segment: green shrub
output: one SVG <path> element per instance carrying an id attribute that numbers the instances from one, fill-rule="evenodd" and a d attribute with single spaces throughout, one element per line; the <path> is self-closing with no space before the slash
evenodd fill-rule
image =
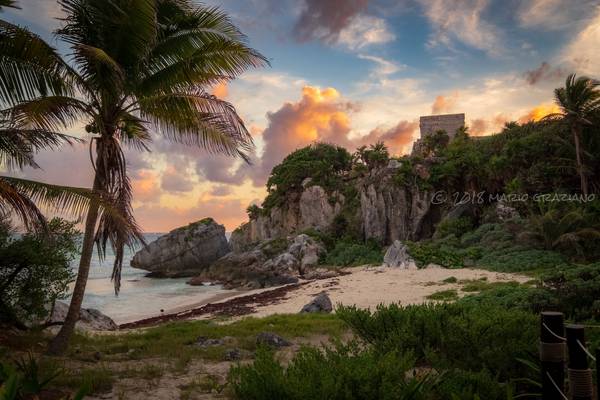
<path id="1" fill-rule="evenodd" d="M 473 220 L 468 217 L 461 217 L 459 218 L 447 218 L 440 222 L 437 227 L 434 237 L 443 238 L 450 235 L 454 235 L 455 237 L 460 238 L 464 234 L 469 231 L 473 228 Z"/>
<path id="2" fill-rule="evenodd" d="M 363 349 L 355 343 L 344 345 L 339 344 L 334 348 L 317 349 L 313 348 L 304 348 L 300 350 L 286 368 L 276 360 L 273 353 L 262 349 L 257 352 L 256 359 L 252 365 L 244 366 L 240 365 L 232 368 L 229 378 L 235 398 L 247 400 L 267 400 L 278 399 L 301 400 L 330 399 L 427 399 L 436 383 L 431 375 L 415 377 L 408 373 L 414 365 L 412 358 L 393 351 L 383 354 L 367 349 Z"/>
<path id="3" fill-rule="evenodd" d="M 324 188 L 329 193 L 343 188 L 344 183 L 341 177 L 341 172 L 349 172 L 352 168 L 352 157 L 348 151 L 342 147 L 324 143 L 316 143 L 290 153 L 279 165 L 274 167 L 267 182 L 267 190 L 268 194 L 263 203 L 263 209 L 268 210 L 283 203 L 287 195 L 291 192 L 301 192 L 304 179 L 311 178 L 310 185 L 318 185 Z"/>
<path id="4" fill-rule="evenodd" d="M 0 320 L 4 319 L 10 323 L 19 324 L 39 320 L 47 316 L 49 310 L 47 306 L 66 294 L 68 287 L 74 276 L 71 270 L 70 263 L 78 253 L 78 240 L 79 234 L 74 227 L 74 223 L 55 218 L 49 222 L 47 232 L 25 234 L 19 237 L 10 234 L 10 225 L 5 221 L 0 223 L 0 292 Z"/>
<path id="5" fill-rule="evenodd" d="M 458 295 L 456 290 L 454 289 L 449 289 L 447 290 L 439 291 L 427 296 L 427 299 L 439 301 L 452 301 L 458 299 Z"/>
<path id="6" fill-rule="evenodd" d="M 535 351 L 539 333 L 537 316 L 528 312 L 484 304 L 475 306 L 459 302 L 450 303 L 408 306 L 404 307 L 399 305 L 379 306 L 375 312 L 349 307 L 338 307 L 335 313 L 352 328 L 356 335 L 372 345 L 381 352 L 397 351 L 401 353 L 410 352 L 416 357 L 417 363 L 424 363 L 438 369 L 449 369 L 456 368 L 468 371 L 480 371 L 484 369 L 492 371 L 503 381 L 517 377 L 522 377 L 525 372 L 514 360 Z"/>
<path id="7" fill-rule="evenodd" d="M 366 243 L 361 243 L 345 239 L 336 242 L 334 247 L 327 254 L 321 262 L 322 264 L 336 266 L 354 266 L 368 264 L 381 264 L 383 261 L 383 249 L 374 241 L 369 241 Z"/>

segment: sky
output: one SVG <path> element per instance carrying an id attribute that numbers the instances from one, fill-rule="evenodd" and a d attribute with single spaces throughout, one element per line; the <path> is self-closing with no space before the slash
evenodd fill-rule
<path id="1" fill-rule="evenodd" d="M 395 156 L 408 153 L 419 134 L 418 121 L 420 115 L 464 113 L 472 135 L 493 135 L 508 121 L 525 122 L 538 119 L 554 110 L 552 92 L 572 72 L 600 79 L 600 0 L 206 0 L 204 4 L 222 8 L 247 36 L 250 44 L 270 60 L 270 67 L 248 71 L 234 81 L 206 89 L 232 103 L 252 134 L 256 146 L 250 166 L 232 158 L 209 154 L 199 149 L 175 145 L 155 136 L 151 154 L 127 150 L 128 168 L 134 190 L 134 213 L 142 228 L 149 232 L 164 232 L 205 217 L 212 217 L 231 231 L 247 219 L 245 209 L 250 204 L 260 204 L 266 193 L 264 185 L 272 168 L 292 151 L 316 141 L 336 143 L 352 150 L 361 145 L 384 141 Z M 37 154 L 37 162 L 42 169 L 22 171 L 20 176 L 52 183 L 84 187 L 91 187 L 92 170 L 86 145 L 76 145 L 56 151 Z M 60 23 L 61 11 L 54 0 L 20 0 L 21 10 L 7 11 L 0 17 L 30 28 L 67 55 L 68 49 L 54 39 L 51 33 Z M 83 124 L 77 124 L 68 132 L 85 138 Z"/>

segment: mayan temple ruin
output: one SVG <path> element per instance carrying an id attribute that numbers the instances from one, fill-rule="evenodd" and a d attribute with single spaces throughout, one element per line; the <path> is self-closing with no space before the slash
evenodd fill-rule
<path id="1" fill-rule="evenodd" d="M 459 114 L 434 115 L 428 116 L 420 116 L 420 137 L 422 140 L 425 136 L 436 132 L 442 130 L 446 132 L 451 139 L 455 136 L 457 130 L 465 125 L 465 116 L 464 112 Z"/>

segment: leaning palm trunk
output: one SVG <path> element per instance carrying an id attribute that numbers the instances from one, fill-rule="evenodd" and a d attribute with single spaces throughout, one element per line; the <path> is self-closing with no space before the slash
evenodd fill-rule
<path id="1" fill-rule="evenodd" d="M 582 159 L 581 155 L 580 136 L 580 130 L 578 126 L 573 126 L 572 130 L 576 154 L 577 170 L 580 177 L 580 184 L 582 193 L 586 198 L 588 194 L 588 186 Z"/>
<path id="2" fill-rule="evenodd" d="M 80 311 L 84 296 L 89 273 L 94 246 L 94 239 L 95 229 L 99 213 L 99 202 L 95 200 L 91 202 L 86 218 L 84 236 L 77 277 L 67 315 L 63 324 L 58 334 L 51 342 L 48 349 L 48 353 L 54 355 L 62 354 L 66 350 L 76 324 L 79 319 Z M 99 187 L 97 175 L 94 180 L 94 184 L 93 191 L 97 193 Z"/>

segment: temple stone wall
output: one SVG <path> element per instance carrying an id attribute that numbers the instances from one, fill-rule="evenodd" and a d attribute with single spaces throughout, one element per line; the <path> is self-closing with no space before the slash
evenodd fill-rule
<path id="1" fill-rule="evenodd" d="M 457 129 L 465 126 L 465 113 L 459 114 L 450 114 L 444 115 L 422 116 L 420 118 L 420 134 L 422 138 L 439 130 L 444 130 L 448 134 L 450 138 L 454 137 Z"/>

